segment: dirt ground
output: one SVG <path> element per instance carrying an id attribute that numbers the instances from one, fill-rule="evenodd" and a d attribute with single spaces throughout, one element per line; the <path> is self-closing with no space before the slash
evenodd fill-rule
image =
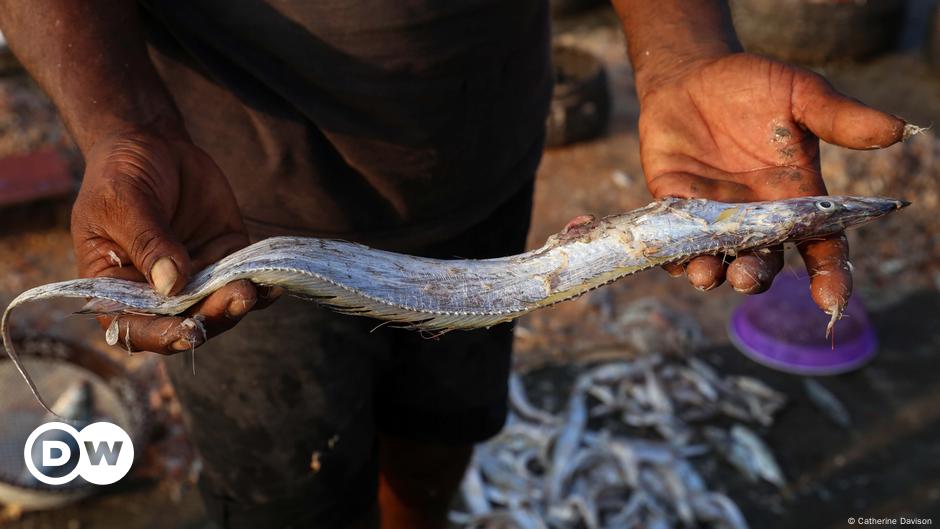
<path id="1" fill-rule="evenodd" d="M 850 428 L 835 425 L 810 402 L 802 390 L 802 379 L 753 364 L 730 345 L 725 330 L 728 316 L 741 299 L 726 286 L 705 294 L 654 270 L 522 319 L 517 337 L 516 368 L 552 380 L 552 370 L 623 341 L 609 326 L 621 307 L 634 300 L 652 296 L 699 322 L 705 333 L 699 354 L 728 372 L 749 374 L 788 394 L 790 401 L 775 425 L 763 432 L 792 484 L 785 493 L 747 482 L 728 469 L 715 469 L 725 490 L 741 506 L 752 527 L 846 527 L 847 517 L 920 516 L 940 521 L 940 339 L 940 216 L 940 140 L 929 134 L 880 152 L 847 152 L 827 146 L 823 152 L 824 171 L 832 194 L 890 195 L 914 202 L 906 211 L 851 233 L 857 294 L 868 308 L 881 343 L 877 358 L 860 371 L 821 380 L 846 406 L 853 420 Z M 626 211 L 649 202 L 639 163 L 636 123 L 638 109 L 621 35 L 608 11 L 602 10 L 557 24 L 556 38 L 591 50 L 603 59 L 608 69 L 613 105 L 610 127 L 602 139 L 546 152 L 538 177 L 530 246 L 537 246 L 576 215 L 587 213 L 602 215 Z M 207 528 L 194 488 L 160 485 L 152 478 L 162 469 L 179 474 L 188 457 L 177 432 L 162 432 L 158 446 L 174 452 L 171 463 L 159 462 L 105 494 L 64 509 L 15 517 L 2 526 L 14 528 Z M 41 283 L 69 278 L 75 273 L 67 227 L 69 199 L 0 210 L 0 305 L 24 289 Z M 821 69 L 839 89 L 921 125 L 940 123 L 940 72 L 929 68 L 915 50 L 908 49 L 861 64 L 840 64 Z M 49 124 L 44 135 L 20 133 L 43 119 L 53 123 L 48 107 L 23 81 L 6 79 L 0 82 L 0 154 L 4 155 L 50 143 L 63 145 L 60 130 Z M 55 335 L 103 348 L 100 332 L 90 320 L 69 315 L 74 306 L 46 305 L 24 311 L 20 325 L 33 334 Z M 132 372 L 152 363 L 148 358 L 115 354 Z M 25 111 L 33 122 L 24 124 L 14 119 Z M 788 267 L 800 266 L 791 254 Z"/>

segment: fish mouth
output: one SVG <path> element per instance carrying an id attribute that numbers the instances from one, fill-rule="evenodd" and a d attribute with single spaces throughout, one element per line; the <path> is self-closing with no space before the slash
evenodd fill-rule
<path id="1" fill-rule="evenodd" d="M 903 208 L 909 206 L 911 203 L 905 200 L 888 198 L 881 198 L 877 199 L 870 199 L 875 202 L 874 206 L 877 207 L 882 214 L 886 214 Z"/>
<path id="2" fill-rule="evenodd" d="M 844 228 L 852 227 L 862 225 L 881 217 L 909 206 L 911 203 L 905 200 L 885 197 L 846 197 L 843 202 L 845 209 L 839 220 Z"/>
<path id="3" fill-rule="evenodd" d="M 897 210 L 903 209 L 911 204 L 909 201 L 891 198 L 873 198 L 866 201 L 882 215 L 890 213 Z"/>

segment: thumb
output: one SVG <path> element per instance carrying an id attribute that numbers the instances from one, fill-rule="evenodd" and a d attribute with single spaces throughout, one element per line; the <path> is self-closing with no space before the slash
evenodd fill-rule
<path id="1" fill-rule="evenodd" d="M 179 292 L 188 281 L 191 265 L 189 256 L 185 248 L 178 240 L 166 224 L 146 208 L 138 209 L 139 213 L 126 216 L 124 222 L 108 230 L 111 239 L 125 250 L 133 264 L 147 279 L 156 292 L 162 295 L 170 295 Z"/>
<path id="2" fill-rule="evenodd" d="M 835 90 L 830 83 L 818 75 L 806 72 L 794 79 L 792 97 L 792 113 L 796 121 L 806 127 L 818 137 L 829 143 L 852 149 L 871 149 L 887 147 L 905 138 L 906 123 L 900 118 L 872 108 Z"/>

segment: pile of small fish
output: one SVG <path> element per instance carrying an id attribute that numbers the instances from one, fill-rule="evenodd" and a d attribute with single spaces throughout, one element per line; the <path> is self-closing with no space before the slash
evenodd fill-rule
<path id="1" fill-rule="evenodd" d="M 518 375 L 512 378 L 510 386 L 511 415 L 503 433 L 477 448 L 461 489 L 466 512 L 451 512 L 451 522 L 467 529 L 603 529 L 693 527 L 741 529 L 749 527 L 735 502 L 725 495 L 710 489 L 694 464 L 697 459 L 717 455 L 753 481 L 763 480 L 783 489 L 786 480 L 770 449 L 744 422 L 770 426 L 775 413 L 785 405 L 785 396 L 758 380 L 741 376 L 723 376 L 701 359 L 678 356 L 647 355 L 634 360 L 615 361 L 590 367 L 576 378 L 565 409 L 554 415 L 531 404 Z"/>

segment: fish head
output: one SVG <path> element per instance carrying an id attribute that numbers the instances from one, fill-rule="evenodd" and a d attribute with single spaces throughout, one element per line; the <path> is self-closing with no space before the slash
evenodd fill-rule
<path id="1" fill-rule="evenodd" d="M 785 215 L 793 220 L 789 239 L 797 239 L 835 234 L 849 228 L 864 224 L 907 206 L 909 202 L 898 199 L 883 197 L 829 196 L 817 196 L 794 198 L 778 202 L 786 211 Z"/>

